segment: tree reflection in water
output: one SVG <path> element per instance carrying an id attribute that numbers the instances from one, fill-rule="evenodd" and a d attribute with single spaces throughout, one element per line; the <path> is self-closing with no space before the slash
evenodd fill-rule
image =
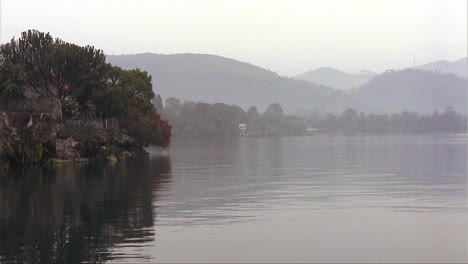
<path id="1" fill-rule="evenodd" d="M 10 176 L 0 178 L 0 261 L 13 262 L 100 262 L 113 259 L 110 250 L 120 243 L 130 241 L 137 244 L 153 240 L 153 228 L 155 216 L 152 208 L 153 196 L 156 200 L 158 190 L 167 187 L 170 183 L 171 164 L 169 157 L 154 157 L 134 158 L 114 164 L 95 162 L 87 164 L 67 164 L 52 168 L 31 168 L 12 172 Z"/>

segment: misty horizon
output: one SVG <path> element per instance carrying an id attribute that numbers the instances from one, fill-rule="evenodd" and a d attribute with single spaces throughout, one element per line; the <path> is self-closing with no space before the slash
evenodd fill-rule
<path id="1" fill-rule="evenodd" d="M 343 72 L 349 74 L 380 74 L 386 71 L 390 71 L 395 70 L 397 71 L 406 69 L 417 68 L 428 64 L 437 63 L 453 63 L 458 61 L 467 60 L 468 56 L 465 56 L 458 59 L 453 60 L 449 60 L 441 59 L 419 64 L 411 65 L 407 67 L 397 68 L 393 68 L 389 67 L 381 71 L 377 71 L 372 69 L 362 69 L 355 71 L 347 71 L 340 68 L 330 66 L 330 65 L 319 66 L 319 67 L 309 69 L 303 72 L 293 73 L 289 75 L 278 72 L 274 69 L 272 69 L 255 64 L 251 62 L 240 59 L 232 58 L 223 56 L 218 54 L 202 53 L 183 52 L 179 53 L 166 53 L 168 54 L 153 52 L 127 53 L 117 54 L 109 54 L 104 51 L 107 56 L 128 56 L 147 55 L 145 54 L 152 55 L 173 56 L 182 55 L 192 55 L 211 56 L 222 57 L 227 59 L 234 60 L 239 62 L 244 63 L 277 73 L 279 75 L 287 77 L 295 77 L 304 73 L 318 70 L 327 69 L 335 70 Z"/>
<path id="2" fill-rule="evenodd" d="M 462 0 L 44 0 L 0 0 L 0 263 L 368 263 L 468 263 L 467 217 L 468 213 L 468 88 L 467 25 L 468 1 Z"/>
<path id="3" fill-rule="evenodd" d="M 58 36 L 67 41 L 81 45 L 91 44 L 110 55 L 149 53 L 164 54 L 212 54 L 245 62 L 274 71 L 281 75 L 293 76 L 322 67 L 329 67 L 352 73 L 364 70 L 380 72 L 390 69 L 404 69 L 441 60 L 454 61 L 467 56 L 466 28 L 466 1 L 377 1 L 293 1 L 289 2 L 273 1 L 212 1 L 208 0 L 198 1 L 179 0 L 175 1 L 139 1 L 137 6 L 131 1 L 99 1 L 98 3 L 48 0 L 39 2 L 27 0 L 2 0 L 1 42 L 5 43 L 24 30 L 37 29 Z M 54 6 L 54 12 L 47 11 L 48 6 Z"/>

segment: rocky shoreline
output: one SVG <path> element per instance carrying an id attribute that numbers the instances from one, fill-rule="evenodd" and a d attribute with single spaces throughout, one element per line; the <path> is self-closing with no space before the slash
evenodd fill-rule
<path id="1" fill-rule="evenodd" d="M 48 163 L 83 162 L 94 159 L 101 159 L 111 161 L 116 161 L 130 156 L 136 152 L 144 149 L 136 143 L 135 139 L 121 132 L 116 124 L 105 120 L 88 118 L 62 120 L 52 113 L 0 112 L 0 172 L 5 173 L 9 167 L 17 165 L 21 166 Z"/>
<path id="2" fill-rule="evenodd" d="M 85 161 L 91 159 L 102 159 L 115 161 L 147 146 L 167 147 L 170 143 L 171 127 L 168 121 L 162 119 L 154 105 L 155 94 L 153 90 L 152 77 L 145 71 L 134 69 L 125 70 L 107 63 L 104 52 L 89 45 L 81 46 L 61 40 L 39 30 L 28 30 L 21 33 L 20 37 L 0 46 L 0 168 L 4 173 L 11 166 L 24 166 L 52 162 Z"/>

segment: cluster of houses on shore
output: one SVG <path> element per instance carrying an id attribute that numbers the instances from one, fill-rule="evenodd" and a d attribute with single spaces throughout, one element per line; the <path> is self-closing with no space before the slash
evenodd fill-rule
<path id="1" fill-rule="evenodd" d="M 277 134 L 273 132 L 268 129 L 262 129 L 257 131 L 251 132 L 250 133 L 247 129 L 247 125 L 248 124 L 242 123 L 238 125 L 238 135 L 241 136 L 276 136 Z M 319 132 L 318 128 L 308 127 L 307 126 L 305 133 L 303 134 L 308 135 L 313 135 L 318 133 Z"/>

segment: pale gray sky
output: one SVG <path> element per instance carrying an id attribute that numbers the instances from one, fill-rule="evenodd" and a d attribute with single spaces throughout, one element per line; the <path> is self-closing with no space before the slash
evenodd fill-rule
<path id="1" fill-rule="evenodd" d="M 25 30 L 33 28 L 49 32 L 55 37 L 79 44 L 91 44 L 109 54 L 123 54 L 149 52 L 165 54 L 189 52 L 215 54 L 251 63 L 287 75 L 293 75 L 319 67 L 328 66 L 348 71 L 368 70 L 381 71 L 390 68 L 403 68 L 412 66 L 415 51 L 417 65 L 439 60 L 455 60 L 467 56 L 467 0 L 282 0 L 81 0 L 2 0 L 1 43 L 5 42 Z"/>

